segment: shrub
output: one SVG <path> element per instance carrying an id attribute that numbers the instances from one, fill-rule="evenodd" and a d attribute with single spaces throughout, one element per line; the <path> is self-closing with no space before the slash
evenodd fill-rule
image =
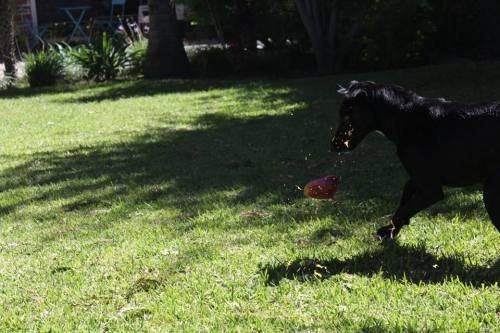
<path id="1" fill-rule="evenodd" d="M 72 55 L 73 58 L 76 63 L 83 67 L 85 71 L 85 78 L 89 80 L 102 81 L 114 79 L 125 69 L 128 61 L 128 57 L 123 46 L 119 45 L 115 46 L 111 38 L 104 32 L 101 39 L 93 42 L 86 46 L 81 46 L 73 50 Z"/>
<path id="2" fill-rule="evenodd" d="M 138 74 L 143 72 L 145 62 L 146 54 L 148 43 L 147 39 L 140 39 L 135 41 L 134 41 L 126 48 L 126 52 L 128 56 L 129 60 L 129 68 L 130 72 L 134 74 Z"/>
<path id="3" fill-rule="evenodd" d="M 128 62 L 127 69 L 130 74 L 139 74 L 143 72 L 148 42 L 140 25 L 129 17 L 124 20 L 120 21 L 121 23 L 117 30 L 115 32 L 115 38 L 124 45 L 126 45 L 125 50 L 129 60 Z"/>
<path id="4" fill-rule="evenodd" d="M 204 77 L 211 77 L 222 76 L 230 74 L 234 71 L 233 64 L 229 60 L 228 55 L 225 49 L 212 47 L 214 48 L 208 48 L 197 50 L 193 50 L 188 53 L 188 57 L 192 66 L 199 76 Z"/>
<path id="5" fill-rule="evenodd" d="M 39 51 L 38 53 L 29 53 L 24 56 L 26 77 L 31 87 L 35 87 L 46 86 L 55 84 L 57 80 L 63 76 L 64 67 L 62 57 L 54 48 L 51 47 L 46 50 Z"/>
<path id="6" fill-rule="evenodd" d="M 64 68 L 64 79 L 71 81 L 79 81 L 84 78 L 85 72 L 81 65 L 76 62 L 73 56 L 74 49 L 70 45 L 66 43 L 62 42 L 63 43 L 57 43 L 53 45 L 57 50 L 61 56 Z"/>
<path id="7" fill-rule="evenodd" d="M 437 29 L 432 19 L 433 9 L 430 1 L 405 0 L 401 1 L 391 0 L 384 1 L 372 1 L 365 9 L 364 19 L 359 19 L 359 29 L 354 36 L 347 31 L 339 32 L 343 38 L 339 45 L 344 47 L 348 46 L 345 52 L 339 51 L 344 54 L 345 67 L 358 70 L 386 69 L 420 65 L 426 63 L 429 56 L 428 42 Z M 354 22 L 343 22 L 343 27 L 347 27 Z"/>
<path id="8" fill-rule="evenodd" d="M 242 65 L 239 71 L 243 74 L 250 74 L 269 75 L 274 76 L 279 75 L 288 75 L 291 71 L 291 51 L 287 49 L 282 49 L 278 50 L 260 50 L 256 52 L 249 53 L 244 55 Z"/>

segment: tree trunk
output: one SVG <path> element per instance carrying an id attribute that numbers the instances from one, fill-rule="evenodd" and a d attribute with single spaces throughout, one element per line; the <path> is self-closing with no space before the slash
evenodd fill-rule
<path id="1" fill-rule="evenodd" d="M 9 76 L 14 77 L 16 73 L 15 68 L 15 43 L 14 39 L 15 35 L 14 28 L 14 24 L 15 0 L 0 0 L 0 62 L 3 62 L 5 66 L 5 75 Z"/>
<path id="2" fill-rule="evenodd" d="M 327 8 L 325 0 L 295 0 L 301 18 L 309 36 L 315 56 L 317 65 L 317 69 L 320 74 L 328 74 L 332 72 L 334 68 L 335 44 L 337 17 L 336 1 L 331 1 L 331 7 L 329 11 L 324 9 Z"/>
<path id="3" fill-rule="evenodd" d="M 150 12 L 150 26 L 148 48 L 146 54 L 145 67 L 144 71 L 145 77 L 150 78 L 184 77 L 190 74 L 190 67 L 180 34 L 179 35 L 175 12 L 175 0 L 148 0 Z"/>

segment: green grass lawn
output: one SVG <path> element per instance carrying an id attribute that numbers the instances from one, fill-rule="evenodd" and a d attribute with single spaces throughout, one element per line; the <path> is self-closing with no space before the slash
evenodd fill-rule
<path id="1" fill-rule="evenodd" d="M 378 134 L 370 135 L 355 152 L 340 157 L 328 152 L 330 135 L 340 101 L 334 86 L 355 78 L 402 84 L 424 95 L 449 97 L 464 101 L 500 99 L 500 63 L 482 64 L 468 63 L 398 71 L 291 80 L 263 81 L 147 81 L 117 82 L 105 85 L 74 85 L 42 90 L 19 89 L 0 94 L 0 287 L 0 332 L 24 331 L 55 332 L 81 331 L 230 332 L 349 332 L 449 332 L 498 332 L 500 328 L 500 234 L 494 229 L 484 210 L 479 187 L 447 191 L 447 200 L 418 215 L 395 242 L 379 243 L 371 237 L 377 228 L 388 223 L 407 176 L 395 156 L 395 148 Z M 335 203 L 304 198 L 299 188 L 311 179 L 330 174 L 340 175 L 343 181 Z"/>

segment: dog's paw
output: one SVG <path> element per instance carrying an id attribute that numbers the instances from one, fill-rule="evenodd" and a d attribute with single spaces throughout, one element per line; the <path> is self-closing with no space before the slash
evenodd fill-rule
<path id="1" fill-rule="evenodd" d="M 392 225 L 385 226 L 377 230 L 375 236 L 377 240 L 382 241 L 395 238 L 399 232 L 399 231 L 395 226 L 391 224 Z"/>

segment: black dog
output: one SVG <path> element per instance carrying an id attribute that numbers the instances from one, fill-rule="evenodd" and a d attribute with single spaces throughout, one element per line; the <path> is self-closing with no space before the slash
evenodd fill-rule
<path id="1" fill-rule="evenodd" d="M 382 85 L 371 82 L 362 82 L 352 81 L 347 89 L 338 85 L 338 92 L 344 96 L 340 111 L 340 125 L 331 143 L 332 150 L 339 152 L 354 149 L 368 133 L 378 130 L 397 146 L 397 153 L 410 178 L 404 187 L 400 205 L 392 219 L 392 223 L 378 230 L 376 235 L 381 239 L 394 238 L 403 226 L 409 224 L 412 217 L 420 211 L 443 199 L 442 186 L 460 187 L 480 183 L 484 183 L 483 196 L 486 209 L 494 225 L 500 232 L 500 102 L 481 104 L 462 104 L 448 101 L 444 99 L 424 98 L 411 91 L 398 86 Z"/>

